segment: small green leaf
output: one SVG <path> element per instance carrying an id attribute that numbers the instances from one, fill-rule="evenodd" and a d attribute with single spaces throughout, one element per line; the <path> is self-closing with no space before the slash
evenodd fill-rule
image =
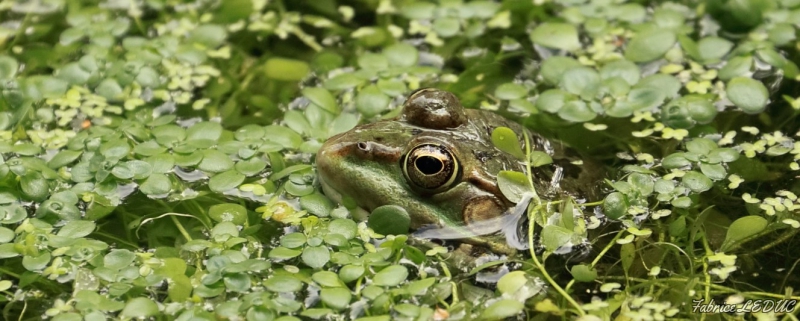
<path id="1" fill-rule="evenodd" d="M 348 283 L 356 280 L 363 276 L 365 272 L 365 268 L 363 266 L 355 265 L 345 265 L 340 269 L 338 274 L 340 279 L 344 282 Z"/>
<path id="2" fill-rule="evenodd" d="M 91 221 L 78 220 L 74 220 L 69 222 L 65 225 L 58 231 L 57 235 L 70 238 L 80 238 L 88 235 L 92 233 L 96 227 L 95 223 Z"/>
<path id="3" fill-rule="evenodd" d="M 283 274 L 275 275 L 265 281 L 264 282 L 264 286 L 269 290 L 273 292 L 294 292 L 299 291 L 303 287 L 303 283 L 295 277 L 289 275 Z"/>
<path id="4" fill-rule="evenodd" d="M 329 233 L 334 233 L 339 234 L 343 236 L 349 240 L 353 238 L 357 235 L 358 229 L 356 222 L 352 220 L 348 219 L 335 219 L 329 224 L 328 229 Z"/>
<path id="5" fill-rule="evenodd" d="M 357 93 L 356 100 L 356 106 L 357 110 L 366 116 L 371 117 L 381 113 L 388 108 L 390 101 L 390 97 L 385 94 L 375 85 L 369 85 Z"/>
<path id="6" fill-rule="evenodd" d="M 749 114 L 754 114 L 759 113 L 765 109 L 767 102 L 769 98 L 769 94 L 767 89 L 762 82 L 754 79 L 743 77 L 737 77 L 730 80 L 727 85 L 726 91 L 728 99 L 743 111 Z"/>
<path id="7" fill-rule="evenodd" d="M 303 79 L 310 71 L 309 65 L 304 61 L 277 57 L 273 57 L 268 59 L 265 63 L 263 69 L 267 77 L 273 79 L 283 81 L 298 81 Z"/>
<path id="8" fill-rule="evenodd" d="M 569 100 L 573 99 L 573 95 L 567 92 L 560 89 L 549 89 L 541 94 L 537 99 L 535 105 L 537 109 L 552 113 L 558 112 Z"/>
<path id="9" fill-rule="evenodd" d="M 165 194 L 170 192 L 172 188 L 170 179 L 166 175 L 162 174 L 153 174 L 142 183 L 140 187 L 141 192 L 147 195 L 160 195 Z"/>
<path id="10" fill-rule="evenodd" d="M 14 58 L 4 55 L 0 55 L 0 81 L 12 80 L 16 74 L 19 66 L 17 62 Z"/>
<path id="11" fill-rule="evenodd" d="M 515 203 L 519 202 L 524 194 L 531 191 L 532 188 L 529 183 L 527 177 L 524 173 L 513 171 L 500 171 L 497 176 L 497 181 L 499 189 L 508 200 Z"/>
<path id="12" fill-rule="evenodd" d="M 217 204 L 210 207 L 208 211 L 208 215 L 216 222 L 231 222 L 237 225 L 241 225 L 247 222 L 247 209 L 239 204 L 225 203 L 227 204 Z"/>
<path id="13" fill-rule="evenodd" d="M 135 261 L 136 255 L 132 252 L 128 250 L 122 249 L 115 249 L 110 252 L 104 256 L 103 261 L 104 267 L 113 270 L 118 270 L 129 266 Z"/>
<path id="14" fill-rule="evenodd" d="M 323 267 L 330 259 L 330 250 L 325 246 L 309 246 L 304 249 L 302 253 L 302 257 L 303 263 L 310 267 L 315 269 Z"/>
<path id="15" fill-rule="evenodd" d="M 337 309 L 342 309 L 347 308 L 350 304 L 352 297 L 351 293 L 349 289 L 345 287 L 338 287 L 336 288 L 323 288 L 320 292 L 320 298 L 325 305 Z"/>
<path id="16" fill-rule="evenodd" d="M 755 215 L 751 215 L 749 216 L 741 217 L 733 222 L 729 227 L 723 244 L 720 250 L 724 251 L 738 242 L 746 239 L 761 232 L 768 227 L 768 222 L 765 218 Z"/>
<path id="17" fill-rule="evenodd" d="M 156 315 L 159 312 L 158 305 L 150 299 L 145 297 L 138 297 L 130 300 L 126 303 L 124 308 L 120 314 L 120 316 L 127 318 L 143 318 Z"/>
<path id="18" fill-rule="evenodd" d="M 571 51 L 579 49 L 581 46 L 578 36 L 578 31 L 576 27 L 570 24 L 566 23 L 546 22 L 536 27 L 530 34 L 531 41 L 535 43 L 546 47 Z"/>
<path id="19" fill-rule="evenodd" d="M 416 65 L 418 58 L 419 54 L 417 49 L 413 46 L 409 44 L 401 42 L 399 42 L 388 47 L 383 50 L 383 54 L 387 57 L 388 61 L 392 66 L 403 67 L 410 67 Z"/>
<path id="20" fill-rule="evenodd" d="M 614 220 L 618 219 L 626 214 L 628 209 L 629 205 L 627 198 L 625 195 L 619 192 L 614 192 L 605 197 L 604 204 L 603 203 L 605 215 L 610 219 Z"/>
<path id="21" fill-rule="evenodd" d="M 51 159 L 48 162 L 48 167 L 55 169 L 65 166 L 75 161 L 81 156 L 83 152 L 81 151 L 66 150 L 62 150 Z"/>
<path id="22" fill-rule="evenodd" d="M 585 122 L 593 120 L 598 115 L 583 101 L 579 100 L 575 100 L 567 103 L 558 111 L 558 115 L 563 119 L 572 122 Z"/>
<path id="23" fill-rule="evenodd" d="M 408 276 L 408 270 L 405 266 L 401 265 L 391 265 L 381 270 L 380 272 L 376 273 L 372 280 L 376 286 L 387 286 L 389 287 L 398 285 L 404 281 L 405 281 Z"/>
<path id="24" fill-rule="evenodd" d="M 387 235 L 403 235 L 408 233 L 410 225 L 410 217 L 407 211 L 402 207 L 395 205 L 386 205 L 375 208 L 369 216 L 367 225 L 377 233 Z"/>
<path id="25" fill-rule="evenodd" d="M 542 243 L 547 251 L 553 252 L 570 242 L 573 234 L 573 231 L 557 225 L 546 225 L 542 230 Z"/>
<path id="26" fill-rule="evenodd" d="M 687 171 L 682 178 L 682 183 L 688 188 L 694 192 L 700 193 L 711 189 L 713 184 L 711 179 L 700 173 L 695 171 Z"/>
<path id="27" fill-rule="evenodd" d="M 225 172 L 215 175 L 210 179 L 208 185 L 210 190 L 216 192 L 221 193 L 235 188 L 242 184 L 246 177 L 235 170 L 230 170 Z"/>
<path id="28" fill-rule="evenodd" d="M 673 30 L 661 28 L 653 28 L 646 31 L 640 32 L 629 42 L 625 50 L 625 58 L 634 62 L 649 62 L 660 58 L 676 43 L 676 36 Z"/>
<path id="29" fill-rule="evenodd" d="M 302 90 L 302 94 L 307 98 L 313 103 L 319 106 L 330 113 L 337 114 L 340 112 L 340 108 L 335 99 L 333 95 L 326 89 L 318 87 L 307 87 Z"/>
<path id="30" fill-rule="evenodd" d="M 481 319 L 486 320 L 502 320 L 513 317 L 519 314 L 524 308 L 524 304 L 516 300 L 508 299 L 503 299 L 495 302 L 485 309 L 481 314 Z"/>
<path id="31" fill-rule="evenodd" d="M 521 98 L 526 96 L 528 92 L 526 88 L 521 85 L 513 83 L 504 83 L 496 88 L 495 93 L 496 98 L 506 100 L 512 100 Z"/>
<path id="32" fill-rule="evenodd" d="M 520 147 L 520 143 L 516 134 L 511 128 L 505 127 L 496 127 L 492 132 L 491 136 L 492 142 L 494 146 L 502 151 L 510 154 L 515 157 L 519 159 L 524 159 L 525 155 Z"/>
<path id="33" fill-rule="evenodd" d="M 593 282 L 597 277 L 597 271 L 587 265 L 579 264 L 580 265 L 575 265 L 571 268 L 570 272 L 575 280 L 579 282 Z"/>

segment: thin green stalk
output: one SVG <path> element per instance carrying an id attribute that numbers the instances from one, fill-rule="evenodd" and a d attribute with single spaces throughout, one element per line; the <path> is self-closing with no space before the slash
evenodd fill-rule
<path id="1" fill-rule="evenodd" d="M 191 237 L 182 225 L 174 215 L 170 215 L 170 217 L 176 226 L 187 241 L 192 241 L 192 239 Z"/>
<path id="2" fill-rule="evenodd" d="M 543 264 L 539 260 L 534 250 L 533 237 L 533 229 L 535 222 L 535 218 L 531 217 L 543 209 L 542 203 L 533 208 L 529 213 L 528 236 L 528 244 L 532 259 L 535 265 L 547 282 L 549 284 L 566 300 L 575 308 L 580 316 L 584 316 L 586 314 L 575 300 L 559 285 L 555 282 L 546 270 Z"/>
<path id="3" fill-rule="evenodd" d="M 590 264 L 590 268 L 596 267 L 597 262 L 598 264 L 601 258 L 615 245 L 617 240 L 624 234 L 624 230 L 620 230 L 615 236 L 604 248 L 595 258 Z M 565 288 L 566 292 L 570 290 L 572 285 L 575 283 L 575 279 L 572 279 Z"/>

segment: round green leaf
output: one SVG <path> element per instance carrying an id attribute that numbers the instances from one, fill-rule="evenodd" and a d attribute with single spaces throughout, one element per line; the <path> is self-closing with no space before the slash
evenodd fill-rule
<path id="1" fill-rule="evenodd" d="M 599 88 L 600 84 L 600 75 L 593 69 L 585 67 L 581 67 L 579 68 L 573 68 L 566 71 L 562 76 L 560 86 L 563 89 L 573 94 L 592 98 Z"/>
<path id="2" fill-rule="evenodd" d="M 588 107 L 586 103 L 580 100 L 576 100 L 566 103 L 558 112 L 558 114 L 561 118 L 571 122 L 586 122 L 596 118 L 597 114 Z"/>
<path id="3" fill-rule="evenodd" d="M 303 96 L 309 99 L 313 103 L 319 106 L 330 113 L 337 114 L 339 113 L 340 109 L 335 99 L 331 93 L 326 89 L 318 87 L 307 87 L 302 90 Z"/>
<path id="4" fill-rule="evenodd" d="M 318 284 L 324 287 L 343 287 L 344 285 L 336 273 L 329 271 L 317 271 L 312 276 L 312 280 Z"/>
<path id="5" fill-rule="evenodd" d="M 571 268 L 570 272 L 575 280 L 581 282 L 593 282 L 597 277 L 597 271 L 587 265 L 579 264 L 580 265 L 575 265 Z"/>
<path id="6" fill-rule="evenodd" d="M 632 86 L 638 83 L 641 73 L 640 69 L 635 63 L 625 60 L 617 60 L 603 66 L 600 70 L 600 75 L 602 79 L 609 79 L 615 77 L 619 77 L 625 80 L 628 84 Z"/>
<path id="7" fill-rule="evenodd" d="M 343 309 L 349 306 L 352 296 L 349 289 L 344 287 L 338 287 L 336 288 L 323 288 L 320 292 L 320 298 L 325 305 L 337 309 Z"/>
<path id="8" fill-rule="evenodd" d="M 215 173 L 228 171 L 233 168 L 234 164 L 229 156 L 217 150 L 204 150 L 203 153 L 203 158 L 198 165 L 198 169 L 202 170 L 202 171 Z"/>
<path id="9" fill-rule="evenodd" d="M 156 315 L 159 312 L 158 305 L 150 299 L 145 297 L 138 297 L 132 299 L 126 303 L 124 308 L 120 314 L 122 317 L 133 318 L 143 318 Z"/>
<path id="10" fill-rule="evenodd" d="M 521 85 L 513 83 L 504 83 L 496 88 L 495 93 L 496 98 L 506 100 L 512 100 L 522 98 L 526 96 L 528 92 L 526 88 Z"/>
<path id="11" fill-rule="evenodd" d="M 673 30 L 660 28 L 653 28 L 646 31 L 640 32 L 629 42 L 625 50 L 625 58 L 634 62 L 649 62 L 660 58 L 676 43 L 676 36 Z"/>
<path id="12" fill-rule="evenodd" d="M 329 216 L 334 207 L 334 205 L 332 201 L 323 195 L 319 193 L 313 193 L 313 194 L 302 196 L 300 199 L 300 204 L 301 208 L 307 211 L 311 214 L 315 215 L 319 217 L 325 217 Z"/>
<path id="13" fill-rule="evenodd" d="M 682 178 L 682 183 L 688 188 L 694 192 L 700 193 L 708 190 L 712 187 L 712 183 L 711 179 L 700 173 L 695 171 L 687 171 Z"/>
<path id="14" fill-rule="evenodd" d="M 136 255 L 132 252 L 128 250 L 124 249 L 115 249 L 110 252 L 104 256 L 103 261 L 104 267 L 113 270 L 118 270 L 129 266 L 135 261 Z"/>
<path id="15" fill-rule="evenodd" d="M 325 246 L 309 246 L 304 249 L 302 253 L 302 259 L 305 264 L 310 267 L 315 269 L 323 267 L 330 259 L 330 250 Z"/>
<path id="16" fill-rule="evenodd" d="M 340 269 L 338 274 L 340 279 L 344 282 L 347 283 L 354 281 L 360 278 L 365 272 L 365 267 L 358 265 L 345 265 Z"/>
<path id="17" fill-rule="evenodd" d="M 538 110 L 542 110 L 547 112 L 554 113 L 558 112 L 569 100 L 573 99 L 573 96 L 569 93 L 560 89 L 549 89 L 541 94 L 536 101 L 535 106 Z"/>
<path id="18" fill-rule="evenodd" d="M 578 61 L 570 57 L 558 56 L 554 56 L 544 60 L 541 67 L 540 74 L 545 80 L 551 84 L 558 84 L 561 80 L 563 74 L 568 70 L 569 70 L 583 66 Z"/>
<path id="19" fill-rule="evenodd" d="M 75 220 L 69 222 L 65 225 L 58 231 L 57 235 L 70 238 L 80 238 L 88 235 L 92 233 L 96 227 L 96 225 L 93 221 Z"/>
<path id="20" fill-rule="evenodd" d="M 269 58 L 265 63 L 263 69 L 267 77 L 273 79 L 283 81 L 298 81 L 303 79 L 310 71 L 310 67 L 305 61 L 285 58 L 273 57 L 275 58 Z"/>
<path id="21" fill-rule="evenodd" d="M 352 220 L 348 219 L 335 219 L 329 224 L 328 229 L 329 233 L 334 233 L 339 234 L 343 236 L 349 240 L 353 238 L 357 235 L 358 228 L 356 222 Z"/>
<path id="22" fill-rule="evenodd" d="M 769 96 L 768 90 L 767 89 L 762 82 L 750 78 L 742 77 L 737 77 L 730 80 L 727 85 L 726 92 L 728 99 L 743 111 L 749 114 L 754 114 L 759 113 L 765 109 Z"/>
<path id="23" fill-rule="evenodd" d="M 618 219 L 626 214 L 628 209 L 629 205 L 627 198 L 625 195 L 619 192 L 614 192 L 607 195 L 605 199 L 603 204 L 604 208 L 604 212 L 606 216 L 610 219 L 614 220 Z"/>
<path id="24" fill-rule="evenodd" d="M 162 174 L 153 174 L 143 182 L 140 187 L 140 191 L 145 194 L 150 195 L 160 195 L 165 194 L 170 192 L 172 188 L 170 179 L 166 175 Z"/>
<path id="25" fill-rule="evenodd" d="M 301 281 L 294 277 L 287 275 L 283 274 L 281 275 L 276 275 L 264 281 L 264 286 L 269 290 L 273 292 L 294 292 L 298 291 L 302 288 L 303 284 Z"/>
<path id="26" fill-rule="evenodd" d="M 535 43 L 546 47 L 571 51 L 578 49 L 581 47 L 578 37 L 578 32 L 575 26 L 567 23 L 547 22 L 538 26 L 531 32 L 530 37 L 531 41 Z"/>
<path id="27" fill-rule="evenodd" d="M 523 303 L 516 300 L 508 299 L 504 299 L 495 302 L 485 309 L 481 314 L 481 319 L 488 320 L 501 320 L 512 317 L 517 315 L 522 311 L 524 307 Z"/>
<path id="28" fill-rule="evenodd" d="M 491 136 L 492 142 L 496 148 L 500 150 L 510 154 L 515 157 L 519 159 L 523 159 L 526 157 L 522 151 L 518 137 L 511 128 L 505 127 L 497 127 L 492 131 Z"/>
<path id="29" fill-rule="evenodd" d="M 235 170 L 230 170 L 225 172 L 218 174 L 212 177 L 209 181 L 208 185 L 211 191 L 221 193 L 235 188 L 242 184 L 245 178 L 244 174 L 241 174 Z"/>
<path id="30" fill-rule="evenodd" d="M 379 234 L 390 235 L 403 235 L 408 233 L 410 225 L 410 217 L 407 211 L 402 207 L 395 205 L 385 205 L 374 209 L 369 216 L 367 225 Z"/>
<path id="31" fill-rule="evenodd" d="M 383 54 L 387 57 L 388 61 L 392 66 L 403 67 L 410 67 L 416 65 L 418 58 L 419 54 L 417 49 L 413 46 L 406 43 L 399 42 L 392 45 L 383 50 Z"/>
<path id="32" fill-rule="evenodd" d="M 390 97 L 385 94 L 375 85 L 369 85 L 357 93 L 356 102 L 356 107 L 358 111 L 368 117 L 374 116 L 386 110 L 390 102 Z"/>
<path id="33" fill-rule="evenodd" d="M 306 244 L 307 237 L 303 233 L 295 232 L 283 236 L 280 240 L 280 244 L 285 247 L 291 249 L 298 248 Z"/>
<path id="34" fill-rule="evenodd" d="M 216 222 L 232 222 L 233 224 L 240 225 L 244 224 L 247 220 L 247 209 L 239 204 L 225 203 L 227 204 L 219 204 L 211 206 L 208 211 L 208 215 Z"/>
<path id="35" fill-rule="evenodd" d="M 520 201 L 523 194 L 531 191 L 531 188 L 528 182 L 527 176 L 523 173 L 515 171 L 500 171 L 497 176 L 497 183 L 500 190 L 509 201 L 516 203 Z"/>
<path id="36" fill-rule="evenodd" d="M 405 266 L 401 265 L 392 265 L 385 268 L 379 272 L 375 274 L 372 280 L 374 285 L 381 286 L 395 286 L 405 281 L 408 276 L 408 270 Z"/>
<path id="37" fill-rule="evenodd" d="M 12 80 L 16 74 L 19 66 L 17 62 L 14 58 L 4 55 L 0 55 L 0 81 Z"/>

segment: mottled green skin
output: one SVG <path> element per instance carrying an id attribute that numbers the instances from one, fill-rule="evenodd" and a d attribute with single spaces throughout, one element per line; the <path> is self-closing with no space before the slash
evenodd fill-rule
<path id="1" fill-rule="evenodd" d="M 516 132 L 523 148 L 523 127 L 491 112 L 463 108 L 452 94 L 437 90 L 425 90 L 412 95 L 406 103 L 402 115 L 395 119 L 363 125 L 333 137 L 326 141 L 317 155 L 317 167 L 324 191 L 330 197 L 341 202 L 346 197 L 352 199 L 363 210 L 361 219 L 375 208 L 384 205 L 398 205 L 406 209 L 411 218 L 411 228 L 415 229 L 431 224 L 438 226 L 462 226 L 474 221 L 491 218 L 501 215 L 514 204 L 503 196 L 496 184 L 496 175 L 502 170 L 525 171 L 524 164 L 513 156 L 498 149 L 491 142 L 491 132 L 498 127 L 508 127 Z M 408 182 L 401 168 L 403 155 L 418 144 L 432 142 L 445 146 L 454 154 L 461 166 L 461 173 L 455 185 L 446 190 L 434 192 L 420 190 Z M 534 169 L 536 189 L 542 197 L 560 192 L 552 188 L 551 181 L 556 164 Z M 529 133 L 533 149 L 548 152 L 559 164 L 566 160 L 561 146 L 554 146 L 542 137 Z M 466 209 L 471 204 L 484 204 L 470 214 Z"/>

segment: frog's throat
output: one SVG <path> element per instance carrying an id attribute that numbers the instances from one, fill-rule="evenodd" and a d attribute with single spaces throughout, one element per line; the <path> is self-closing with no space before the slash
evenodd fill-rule
<path id="1" fill-rule="evenodd" d="M 343 204 L 344 195 L 329 184 L 323 174 L 320 172 L 318 175 L 319 181 L 323 191 L 326 196 L 339 204 Z M 365 209 L 361 207 L 354 208 L 350 211 L 354 218 L 359 221 L 364 221 L 368 218 L 369 212 Z"/>

